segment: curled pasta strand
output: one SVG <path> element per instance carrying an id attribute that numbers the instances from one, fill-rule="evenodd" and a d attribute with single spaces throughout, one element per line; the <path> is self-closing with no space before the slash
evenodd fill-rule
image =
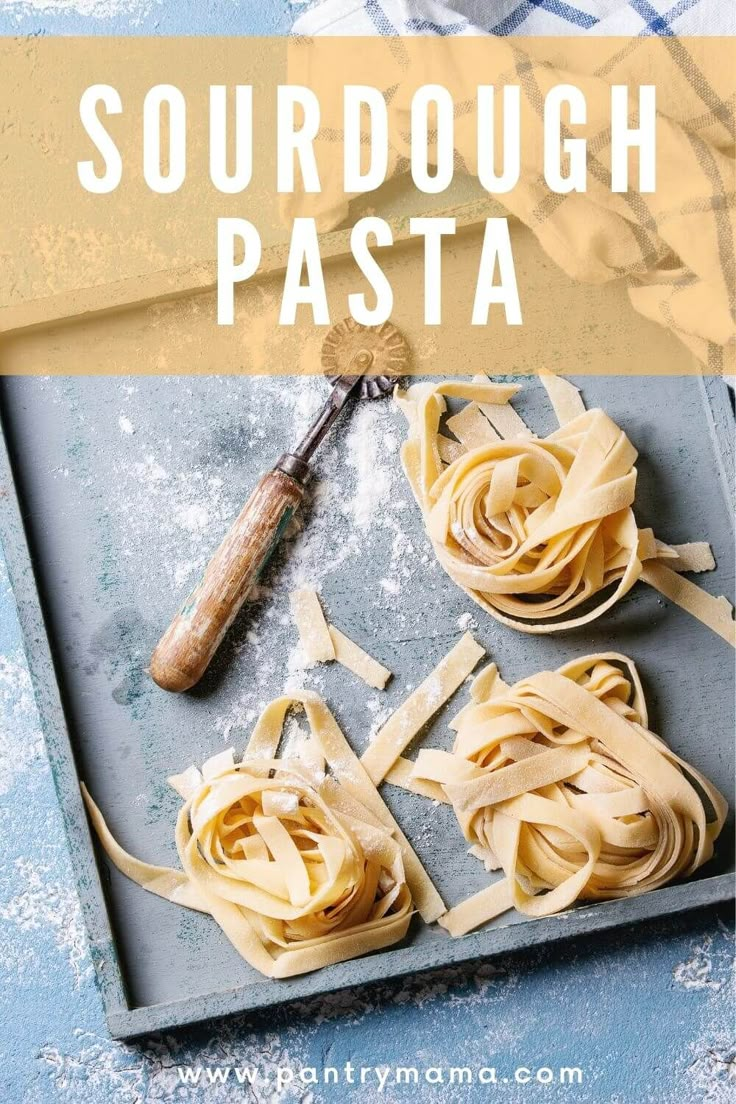
<path id="1" fill-rule="evenodd" d="M 241 762 L 236 764 L 231 750 L 208 759 L 200 772 L 195 767 L 169 780 L 185 801 L 176 823 L 176 844 L 182 870 L 154 866 L 132 857 L 117 843 L 85 787 L 83 793 L 94 827 L 111 861 L 128 877 L 160 897 L 212 915 L 245 960 L 267 977 L 286 978 L 392 945 L 405 936 L 415 907 L 430 922 L 446 911 L 438 893 L 324 703 L 316 695 L 305 693 L 272 701 L 262 713 Z M 297 757 L 277 758 L 285 716 L 292 705 L 305 708 L 311 733 Z"/>
<path id="2" fill-rule="evenodd" d="M 459 381 L 415 385 L 396 398 L 409 423 L 409 435 L 402 449 L 402 461 L 438 560 L 451 579 L 497 620 L 524 633 L 544 634 L 589 624 L 615 605 L 642 578 L 736 646 L 736 633 L 730 604 L 679 578 L 677 571 L 710 570 L 715 565 L 709 547 L 699 544 L 674 548 L 656 540 L 651 529 L 639 528 L 633 510 L 637 479 L 636 450 L 622 429 L 601 409 L 584 410 L 578 391 L 560 377 L 543 377 L 562 425 L 543 440 L 514 430 L 508 439 L 499 438 L 498 427 L 519 422 L 497 416 L 518 388 L 497 384 L 495 398 L 481 376 L 461 387 Z M 455 445 L 440 429 L 448 396 L 464 398 L 468 405 L 446 423 L 460 438 Z"/>
<path id="3" fill-rule="evenodd" d="M 439 922 L 455 936 L 466 932 L 512 906 L 528 916 L 546 916 L 566 908 L 578 900 L 602 900 L 641 894 L 692 873 L 710 859 L 728 808 L 717 788 L 649 730 L 643 689 L 634 663 L 622 654 L 606 653 L 582 657 L 551 672 L 540 672 L 504 690 L 493 686 L 486 697 L 465 707 L 457 719 L 454 752 L 421 751 L 411 772 L 411 781 L 441 786 L 474 853 L 491 869 L 503 868 L 504 881 L 450 910 Z"/>

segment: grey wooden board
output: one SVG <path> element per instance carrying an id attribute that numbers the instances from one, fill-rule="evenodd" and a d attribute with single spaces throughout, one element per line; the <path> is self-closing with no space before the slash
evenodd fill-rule
<path id="1" fill-rule="evenodd" d="M 369 731 L 447 651 L 467 623 L 510 681 L 584 653 L 614 649 L 632 655 L 642 670 L 654 728 L 729 795 L 733 795 L 734 659 L 729 646 L 641 583 L 607 618 L 578 631 L 541 638 L 519 635 L 487 618 L 437 567 L 399 467 L 397 449 L 405 427 L 388 401 L 361 408 L 345 419 L 323 448 L 304 532 L 286 544 L 267 572 L 270 595 L 246 608 L 200 689 L 179 698 L 159 691 L 143 673 L 151 648 L 255 480 L 296 437 L 326 389 L 321 379 L 95 377 L 3 380 L 2 418 L 17 490 L 0 498 L 5 546 L 112 1032 L 122 1036 L 508 950 L 726 898 L 732 890 L 734 865 L 732 819 L 722 835 L 714 860 L 692 882 L 632 900 L 587 906 L 562 916 L 530 922 L 509 914 L 478 934 L 456 941 L 415 921 L 405 946 L 287 982 L 266 981 L 243 963 L 212 921 L 148 895 L 101 861 L 104 908 L 67 741 L 68 730 L 79 776 L 85 779 L 123 845 L 154 863 L 176 863 L 171 831 L 179 801 L 163 779 L 227 745 L 242 747 L 259 708 L 292 680 L 323 692 L 357 751 L 365 748 Z M 665 540 L 709 539 L 719 567 L 702 581 L 711 592 L 733 595 L 733 506 L 728 501 L 733 427 L 725 386 L 715 379 L 578 378 L 588 406 L 601 405 L 624 427 L 641 452 L 637 514 Z M 337 664 L 302 673 L 295 664 L 295 634 L 288 612 L 288 590 L 297 582 L 317 582 L 333 619 L 396 674 L 386 694 L 368 690 Z M 450 905 L 487 883 L 481 864 L 468 856 L 450 810 L 385 786 L 385 796 Z M 528 379 L 516 407 L 540 434 L 555 424 L 540 383 Z M 423 744 L 448 747 L 450 708 L 427 730 Z M 371 526 L 357 490 L 382 505 Z M 39 616 L 31 559 L 48 632 Z M 30 545 L 29 559 L 19 518 L 22 514 Z"/>

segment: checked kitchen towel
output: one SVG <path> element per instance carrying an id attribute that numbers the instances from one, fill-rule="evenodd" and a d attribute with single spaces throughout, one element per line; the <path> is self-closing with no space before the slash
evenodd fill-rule
<path id="1" fill-rule="evenodd" d="M 295 35 L 489 36 L 488 69 L 494 84 L 520 83 L 524 102 L 521 180 L 511 192 L 498 197 L 508 211 L 530 227 L 547 253 L 573 278 L 592 283 L 627 277 L 632 304 L 644 315 L 673 331 L 712 372 L 732 372 L 736 347 L 736 132 L 733 65 L 703 67 L 681 36 L 733 34 L 736 5 L 718 0 L 629 0 L 574 0 L 499 0 L 493 3 L 468 0 L 439 3 L 434 0 L 328 0 L 310 7 L 294 22 Z M 658 174 L 655 193 L 612 193 L 610 182 L 610 84 L 650 82 L 652 53 L 637 47 L 637 41 L 654 36 L 663 44 L 656 57 Z M 588 181 L 586 193 L 551 194 L 541 174 L 539 161 L 544 95 L 551 86 L 571 79 L 586 94 L 588 123 L 574 132 L 588 139 Z M 456 161 L 469 173 L 476 172 L 476 118 L 472 110 L 477 84 L 450 51 L 442 80 L 454 96 Z M 383 82 L 392 123 L 389 176 L 407 170 L 409 150 L 400 135 L 408 133 L 409 98 L 401 92 L 420 83 L 420 54 L 409 52 L 403 65 L 398 54 L 393 83 Z M 328 229 L 345 219 L 348 206 L 327 187 L 321 196 L 298 196 L 288 203 L 285 215 L 318 215 L 321 229 Z M 564 43 L 555 49 L 550 45 L 558 35 L 627 36 L 628 43 L 615 40 L 601 65 L 602 38 L 587 70 L 578 50 L 572 75 L 565 63 Z M 336 117 L 333 130 L 324 125 L 319 137 L 327 142 L 342 130 Z M 513 35 L 540 36 L 519 42 Z"/>
<path id="2" fill-rule="evenodd" d="M 434 0 L 324 0 L 308 5 L 294 25 L 293 32 L 303 35 L 415 35 L 419 34 L 454 35 L 558 35 L 583 34 L 627 36 L 640 35 L 727 35 L 736 33 L 736 5 L 730 0 L 619 0 L 503 0 L 449 0 L 445 3 Z"/>

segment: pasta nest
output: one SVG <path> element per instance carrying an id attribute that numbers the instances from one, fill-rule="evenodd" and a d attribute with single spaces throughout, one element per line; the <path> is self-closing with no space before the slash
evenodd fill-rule
<path id="1" fill-rule="evenodd" d="M 634 464 L 637 452 L 623 431 L 600 409 L 592 409 L 543 440 L 523 439 L 505 441 L 471 450 L 454 461 L 427 489 L 423 502 L 429 535 L 441 565 L 484 609 L 499 620 L 527 632 L 543 632 L 580 625 L 598 617 L 629 591 L 641 574 L 643 558 L 657 555 L 652 530 L 639 531 L 633 511 L 637 474 Z M 566 615 L 616 582 L 615 591 L 582 616 L 572 619 Z M 549 624 L 549 617 L 565 620 Z"/>
<path id="2" fill-rule="evenodd" d="M 394 836 L 394 823 L 322 701 L 304 693 L 297 701 L 307 709 L 313 731 L 296 758 L 274 758 L 286 712 L 296 702 L 291 698 L 276 699 L 265 709 L 242 761 L 236 765 L 231 749 L 169 780 L 185 801 L 176 821 L 176 844 L 182 871 L 148 865 L 132 857 L 118 845 L 86 790 L 84 794 L 92 820 L 108 855 L 119 869 L 151 892 L 213 916 L 246 960 L 267 976 L 282 978 L 305 972 L 393 944 L 405 935 L 413 912 L 412 896 L 406 879 L 401 841 Z M 338 761 L 338 777 L 325 772 L 325 749 Z"/>
<path id="3" fill-rule="evenodd" d="M 728 805 L 715 787 L 649 730 L 644 694 L 634 662 L 614 652 L 576 659 L 553 672 L 541 672 L 466 708 L 458 717 L 454 753 L 420 752 L 414 775 L 441 781 L 467 840 L 489 869 L 504 868 L 510 900 L 501 903 L 531 916 L 551 915 L 579 899 L 608 899 L 640 894 L 692 873 L 712 856 L 714 842 L 723 827 Z"/>
<path id="4" fill-rule="evenodd" d="M 412 908 L 399 847 L 382 828 L 360 819 L 358 809 L 349 817 L 332 806 L 299 765 L 274 760 L 232 767 L 202 785 L 180 812 L 176 833 L 177 847 L 182 866 L 190 881 L 205 894 L 239 906 L 270 953 L 300 945 L 301 949 L 338 937 L 358 940 L 361 932 L 405 927 Z"/>
<path id="5" fill-rule="evenodd" d="M 671 545 L 655 538 L 652 528 L 639 528 L 632 509 L 637 485 L 636 450 L 620 427 L 601 409 L 586 410 L 577 388 L 562 378 L 540 370 L 540 378 L 551 400 L 561 427 L 542 440 L 535 437 L 509 403 L 520 387 L 478 376 L 472 379 L 415 384 L 393 396 L 409 423 L 409 435 L 402 447 L 401 460 L 438 559 L 450 578 L 497 620 L 524 633 L 544 634 L 581 626 L 599 617 L 621 599 L 640 578 L 736 647 L 732 604 L 723 596 L 713 596 L 680 574 L 714 570 L 716 561 L 707 542 Z M 466 406 L 443 422 L 448 398 L 464 400 Z"/>

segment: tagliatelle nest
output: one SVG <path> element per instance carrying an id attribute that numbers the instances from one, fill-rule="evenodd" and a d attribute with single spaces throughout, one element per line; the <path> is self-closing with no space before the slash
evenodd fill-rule
<path id="1" fill-rule="evenodd" d="M 552 672 L 540 672 L 508 688 L 492 667 L 478 677 L 475 701 L 464 708 L 454 722 L 457 735 L 453 753 L 421 750 L 410 776 L 419 785 L 437 786 L 452 806 L 473 853 L 491 870 L 502 868 L 505 877 L 448 912 L 439 922 L 454 935 L 463 934 L 513 906 L 529 916 L 551 915 L 582 899 L 608 899 L 641 894 L 692 873 L 710 858 L 727 813 L 727 803 L 715 787 L 648 729 L 647 707 L 635 664 L 622 654 L 608 653 L 583 657 Z"/>
<path id="2" fill-rule="evenodd" d="M 396 398 L 409 421 L 409 436 L 402 449 L 402 461 L 438 559 L 448 575 L 494 618 L 525 633 L 547 633 L 580 626 L 594 620 L 620 600 L 640 577 L 689 611 L 730 642 L 735 643 L 731 605 L 723 598 L 714 598 L 677 573 L 708 570 L 715 566 L 709 546 L 703 543 L 673 546 L 657 541 L 651 529 L 639 528 L 633 511 L 637 478 L 635 449 L 623 431 L 602 409 L 585 410 L 576 387 L 548 373 L 542 375 L 562 426 L 542 440 L 534 437 L 508 402 L 520 388 L 484 379 L 414 385 Z M 466 400 L 465 409 L 445 422 L 453 440 L 440 430 L 448 397 Z M 586 602 L 595 603 L 586 612 L 574 614 Z"/>
<path id="3" fill-rule="evenodd" d="M 392 945 L 405 936 L 415 904 L 428 922 L 445 911 L 441 899 L 324 703 L 315 695 L 306 693 L 273 701 L 262 713 L 241 763 L 236 764 L 231 750 L 212 757 L 200 771 L 193 767 L 169 781 L 185 800 L 176 824 L 176 843 L 182 870 L 153 866 L 134 858 L 118 845 L 87 791 L 83 790 L 90 816 L 108 856 L 121 871 L 150 892 L 213 917 L 242 956 L 266 977 L 286 978 Z M 304 706 L 311 731 L 297 758 L 275 758 L 287 712 L 294 705 Z"/>

